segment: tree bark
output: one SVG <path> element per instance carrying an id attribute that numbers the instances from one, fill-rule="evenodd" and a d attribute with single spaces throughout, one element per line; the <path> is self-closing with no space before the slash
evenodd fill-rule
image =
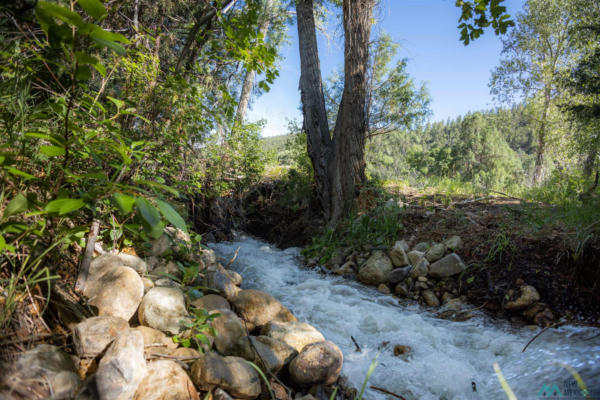
<path id="1" fill-rule="evenodd" d="M 368 128 L 367 93 L 370 32 L 374 0 L 343 0 L 343 6 L 345 45 L 344 70 L 344 88 L 332 140 L 329 129 L 322 84 L 318 53 L 312 0 L 297 0 L 296 5 L 301 66 L 300 88 L 308 152 L 312 162 L 317 191 L 325 216 L 331 225 L 335 224 L 350 208 L 355 197 L 357 186 L 365 180 L 364 146 Z"/>
<path id="2" fill-rule="evenodd" d="M 303 128 L 307 136 L 307 150 L 313 166 L 314 174 L 318 197 L 322 208 L 327 219 L 331 216 L 331 201 L 328 168 L 332 142 L 329 129 L 323 91 L 316 35 L 316 29 L 313 10 L 313 0 L 297 0 L 296 5 L 299 46 L 301 65 L 301 73 L 299 85 L 301 97 L 303 116 Z"/>
<path id="3" fill-rule="evenodd" d="M 248 107 L 253 87 L 256 74 L 256 71 L 250 69 L 246 71 L 246 75 L 244 80 L 236 113 L 235 122 L 240 124 L 244 120 Z M 262 36 L 265 40 L 271 23 L 271 13 L 273 4 L 273 0 L 265 0 L 264 15 L 258 30 L 260 36 Z"/>
<path id="4" fill-rule="evenodd" d="M 331 219 L 336 222 L 351 206 L 356 194 L 357 185 L 365 181 L 365 161 L 364 157 L 365 141 L 368 131 L 368 112 L 367 91 L 370 35 L 373 4 L 373 0 L 344 0 L 343 5 L 345 45 L 344 74 L 344 89 L 336 121 L 336 126 L 334 132 L 334 156 L 330 171 L 330 177 L 334 178 L 332 185 L 333 190 Z"/>
<path id="5" fill-rule="evenodd" d="M 544 100 L 541 118 L 540 119 L 540 127 L 538 131 L 538 144 L 536 152 L 535 168 L 533 178 L 533 185 L 536 186 L 542 182 L 544 178 L 544 164 L 546 148 L 547 124 L 547 116 L 550 104 L 550 89 L 546 87 L 544 95 Z"/>

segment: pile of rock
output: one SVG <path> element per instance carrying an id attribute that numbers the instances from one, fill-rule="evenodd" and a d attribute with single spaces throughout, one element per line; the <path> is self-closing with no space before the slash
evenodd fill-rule
<path id="1" fill-rule="evenodd" d="M 180 284 L 181 272 L 175 263 L 160 256 L 173 249 L 171 235 L 165 235 L 152 244 L 152 254 L 144 260 L 128 254 L 103 254 L 93 259 L 84 293 L 90 305 L 97 309 L 97 315 L 72 325 L 72 337 L 76 356 L 72 356 L 55 346 L 41 345 L 22 354 L 5 375 L 0 392 L 1 398 L 150 399 L 200 399 L 201 392 L 210 392 L 219 399 L 254 399 L 267 389 L 260 375 L 248 361 L 257 365 L 270 378 L 280 377 L 299 394 L 315 385 L 330 385 L 339 378 L 344 357 L 338 347 L 310 325 L 296 320 L 292 312 L 270 295 L 261 291 L 239 288 L 243 277 L 218 263 L 214 252 L 205 249 L 199 256 L 203 269 L 193 284 L 207 286 L 213 293 L 198 297 L 195 291 Z M 206 341 L 195 343 L 189 327 L 193 317 L 190 311 L 194 308 L 220 314 L 210 322 L 217 335 Z M 198 349 L 181 347 L 171 339 L 173 335 L 191 339 Z M 281 398 L 287 398 L 286 390 L 280 386 Z"/>
<path id="2" fill-rule="evenodd" d="M 465 264 L 455 252 L 462 248 L 463 242 L 459 236 L 453 236 L 440 243 L 424 242 L 416 244 L 411 248 L 406 240 L 397 241 L 390 249 L 380 248 L 365 249 L 362 253 L 347 248 L 342 254 L 349 253 L 344 256 L 337 255 L 329 264 L 331 272 L 337 274 L 355 278 L 362 283 L 375 286 L 381 292 L 415 300 L 432 307 L 437 307 L 452 300 L 455 307 L 458 302 L 456 298 L 458 294 L 454 280 L 450 278 L 460 275 L 466 268 Z"/>
<path id="3" fill-rule="evenodd" d="M 504 309 L 514 314 L 519 314 L 526 321 L 539 326 L 549 326 L 554 322 L 555 317 L 550 308 L 545 304 L 540 301 L 541 297 L 536 288 L 525 283 L 522 279 L 518 279 L 515 283 L 519 290 L 508 290 L 504 297 L 509 300 L 504 304 Z"/>

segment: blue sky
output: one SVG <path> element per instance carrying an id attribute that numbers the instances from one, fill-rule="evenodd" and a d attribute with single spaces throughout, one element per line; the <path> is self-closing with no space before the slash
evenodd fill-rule
<path id="1" fill-rule="evenodd" d="M 431 95 L 432 121 L 455 117 L 464 113 L 495 106 L 488 87 L 490 72 L 498 63 L 502 46 L 500 39 L 490 30 L 466 47 L 459 40 L 457 23 L 460 12 L 452 0 L 382 0 L 376 13 L 379 22 L 373 29 L 373 35 L 382 30 L 390 34 L 400 46 L 399 57 L 408 58 L 408 73 L 418 82 L 425 82 Z M 298 87 L 300 72 L 296 25 L 289 26 L 290 43 L 281 49 L 282 59 L 279 70 L 280 75 L 269 92 L 253 100 L 248 118 L 251 122 L 264 118 L 267 122 L 263 135 L 270 136 L 287 133 L 287 120 L 296 118 L 301 122 L 301 114 L 299 110 L 300 98 Z M 343 37 L 333 22 L 329 40 L 319 33 L 319 52 L 323 79 L 343 64 Z M 521 10 L 524 0 L 504 0 L 512 17 Z"/>

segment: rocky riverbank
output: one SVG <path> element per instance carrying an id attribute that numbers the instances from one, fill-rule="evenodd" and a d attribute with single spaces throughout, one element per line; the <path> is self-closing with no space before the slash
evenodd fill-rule
<path id="1" fill-rule="evenodd" d="M 376 287 L 379 292 L 400 298 L 416 301 L 433 309 L 442 318 L 463 321 L 474 317 L 471 313 L 475 308 L 482 308 L 486 306 L 485 302 L 478 307 L 468 303 L 467 298 L 461 294 L 461 287 L 467 266 L 456 252 L 462 250 L 464 245 L 461 237 L 454 235 L 441 242 L 419 242 L 412 246 L 405 240 L 397 241 L 391 248 L 366 246 L 360 249 L 348 248 L 341 250 L 330 259 L 323 268 L 325 272 L 340 275 Z M 510 289 L 505 292 L 503 308 L 512 316 L 521 318 L 524 322 L 544 327 L 553 324 L 555 320 L 554 313 L 542 300 L 536 288 L 519 278 L 515 283 L 516 289 Z M 312 258 L 305 261 L 308 267 L 318 267 L 318 259 Z"/>
<path id="2" fill-rule="evenodd" d="M 169 230 L 153 244 L 145 259 L 130 254 L 101 254 L 92 260 L 90 271 L 83 295 L 96 315 L 68 324 L 71 334 L 70 346 L 64 348 L 47 344 L 41 344 L 24 352 L 12 363 L 3 366 L 0 397 L 4 399 L 197 399 L 210 397 L 221 400 L 267 398 L 279 399 L 327 397 L 340 376 L 343 360 L 342 351 L 311 325 L 297 320 L 293 313 L 270 295 L 261 291 L 240 289 L 243 277 L 221 265 L 212 250 L 192 248 L 189 238 L 182 231 Z M 181 267 L 176 254 L 183 251 L 184 257 L 195 259 L 196 271 Z"/>

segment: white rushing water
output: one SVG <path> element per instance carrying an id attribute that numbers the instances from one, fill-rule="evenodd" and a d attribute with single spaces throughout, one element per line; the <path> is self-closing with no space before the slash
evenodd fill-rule
<path id="1" fill-rule="evenodd" d="M 600 330 L 570 326 L 546 331 L 522 353 L 523 346 L 538 332 L 525 328 L 518 329 L 481 315 L 464 322 L 454 322 L 436 318 L 424 308 L 417 305 L 400 305 L 398 300 L 341 277 L 326 276 L 301 267 L 298 249 L 280 250 L 264 242 L 243 236 L 237 241 L 212 245 L 217 254 L 228 261 L 239 247 L 238 257 L 231 267 L 244 276 L 243 288 L 253 288 L 268 292 L 288 307 L 299 319 L 310 323 L 341 348 L 344 354 L 343 373 L 355 387 L 360 388 L 370 363 L 384 342 L 389 342 L 389 346 L 382 351 L 377 367 L 368 384 L 389 390 L 410 400 L 467 399 L 506 399 L 493 369 L 493 363 L 497 362 L 519 400 L 544 398 L 540 391 L 544 386 L 558 388 L 563 399 L 584 399 L 575 381 L 566 369 L 557 364 L 561 362 L 573 367 L 582 377 L 595 398 L 600 398 Z M 393 355 L 394 344 L 409 345 L 414 353 L 407 362 Z M 366 394 L 367 399 L 383 399 L 390 396 L 369 389 Z M 351 336 L 355 338 L 362 349 L 361 353 L 356 352 Z M 473 391 L 473 381 L 478 391 Z"/>

